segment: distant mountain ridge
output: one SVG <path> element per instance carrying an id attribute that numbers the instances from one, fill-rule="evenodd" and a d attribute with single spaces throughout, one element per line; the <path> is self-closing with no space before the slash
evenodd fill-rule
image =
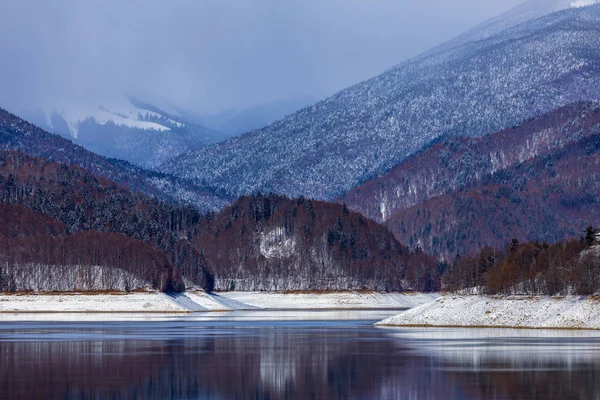
<path id="1" fill-rule="evenodd" d="M 96 107 L 76 106 L 61 108 L 51 108 L 32 114 L 32 120 L 46 129 L 63 136 L 98 154 L 127 161 L 145 168 L 152 168 L 182 153 L 197 150 L 210 144 L 224 140 L 229 136 L 189 121 L 179 116 L 165 111 L 158 107 L 131 97 L 118 97 L 114 103 Z"/>
<path id="2" fill-rule="evenodd" d="M 565 10 L 509 28 L 484 40 L 473 42 L 408 63 L 372 79 L 358 84 L 265 128 L 198 151 L 182 155 L 164 164 L 160 169 L 165 172 L 222 187 L 237 195 L 258 191 L 280 193 L 292 196 L 302 195 L 320 199 L 331 199 L 364 182 L 389 170 L 440 137 L 467 136 L 482 136 L 575 101 L 596 99 L 600 90 L 600 4 L 588 7 Z"/>

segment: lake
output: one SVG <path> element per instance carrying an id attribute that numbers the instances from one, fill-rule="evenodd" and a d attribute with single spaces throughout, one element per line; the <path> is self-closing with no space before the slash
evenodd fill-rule
<path id="1" fill-rule="evenodd" d="M 139 315 L 0 315 L 0 399 L 467 399 L 600 399 L 600 332 L 542 330 L 375 328 L 371 324 L 395 313 L 388 311 L 325 311 L 200 313 L 187 316 Z"/>

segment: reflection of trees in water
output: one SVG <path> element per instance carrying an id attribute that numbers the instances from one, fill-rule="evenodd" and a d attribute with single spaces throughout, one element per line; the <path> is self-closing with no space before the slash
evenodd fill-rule
<path id="1" fill-rule="evenodd" d="M 428 354 L 417 355 L 413 349 L 398 347 L 399 341 L 371 331 L 350 330 L 266 328 L 257 330 L 239 330 L 194 338 L 165 341 L 135 340 L 98 342 L 0 342 L 0 398 L 30 399 L 35 398 L 56 399 L 109 398 L 136 399 L 172 398 L 305 399 L 317 398 L 326 399 L 390 399 L 403 398 L 438 399 L 589 398 L 600 398 L 599 387 L 600 368 L 586 363 L 569 365 L 555 362 L 517 365 L 506 360 L 493 358 L 477 359 L 477 364 L 468 363 L 468 357 L 455 360 Z M 526 371 L 534 366 L 538 370 Z"/>
<path id="2" fill-rule="evenodd" d="M 392 349 L 390 342 L 359 341 L 357 333 L 342 333 L 338 331 L 274 330 L 265 329 L 256 334 L 245 331 L 237 335 L 211 336 L 173 341 L 41 342 L 0 343 L 0 397 L 53 399 L 104 398 L 146 399 L 151 398 L 303 398 L 347 398 L 350 394 L 365 397 L 375 397 L 385 375 L 386 362 L 378 356 L 387 352 L 382 346 Z"/>
<path id="3" fill-rule="evenodd" d="M 458 382 L 470 399 L 495 399 L 499 400 L 528 399 L 562 400 L 567 399 L 600 399 L 600 362 L 591 364 L 585 363 L 579 363 L 569 364 L 555 361 L 543 362 L 535 360 L 511 362 L 505 358 L 488 358 L 483 360 L 479 360 L 477 368 L 446 362 L 447 374 L 447 379 Z"/>
<path id="4" fill-rule="evenodd" d="M 213 394 L 218 394 L 227 398 L 267 398 L 308 399 L 312 398 L 339 399 L 355 396 L 367 398 L 376 398 L 383 379 L 391 373 L 392 369 L 387 367 L 391 359 L 381 359 L 381 354 L 389 354 L 394 349 L 390 341 L 379 341 L 363 340 L 361 333 L 326 330 L 265 329 L 255 336 L 230 336 L 214 338 L 214 351 L 204 355 L 202 372 L 197 376 L 199 385 Z"/>

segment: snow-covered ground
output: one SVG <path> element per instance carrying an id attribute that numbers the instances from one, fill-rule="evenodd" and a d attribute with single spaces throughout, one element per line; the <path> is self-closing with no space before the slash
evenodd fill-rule
<path id="1" fill-rule="evenodd" d="M 409 293 L 338 292 L 328 293 L 291 293 L 269 292 L 225 292 L 219 296 L 262 309 L 398 309 L 411 308 L 434 300 L 440 296 L 436 294 Z"/>
<path id="2" fill-rule="evenodd" d="M 592 297 L 569 296 L 565 297 L 535 296 L 521 296 L 499 297 L 446 295 L 433 302 L 424 304 L 382 321 L 376 324 L 383 326 L 426 326 L 449 327 L 496 327 L 570 329 L 600 329 L 600 299 Z"/>
<path id="3" fill-rule="evenodd" d="M 406 309 L 435 300 L 439 296 L 435 294 L 371 293 L 345 292 L 337 293 L 287 293 L 265 292 L 241 292 L 209 293 L 199 290 L 169 296 L 162 293 L 153 292 L 122 294 L 26 294 L 0 295 L 0 313 L 31 313 L 36 312 L 53 313 L 57 312 L 68 313 L 142 313 L 146 312 L 161 313 L 171 313 L 197 311 L 269 310 L 319 310 Z"/>
<path id="4" fill-rule="evenodd" d="M 145 293 L 115 294 L 28 294 L 0 295 L 0 313 L 29 313 L 40 312 L 49 313 L 53 312 L 74 313 L 149 313 L 176 313 L 189 311 L 175 304 L 168 296 L 161 293 L 153 292 Z"/>

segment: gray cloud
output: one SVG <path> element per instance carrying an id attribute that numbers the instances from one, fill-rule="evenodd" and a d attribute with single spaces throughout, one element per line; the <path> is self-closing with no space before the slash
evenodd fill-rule
<path id="1" fill-rule="evenodd" d="M 517 4 L 520 0 L 489 1 L 485 0 L 373 0 L 103 0 L 4 0 L 0 17 L 0 86 L 0 106 L 21 110 L 36 104 L 100 101 L 118 93 L 165 98 L 199 112 L 213 111 L 232 106 L 245 106 L 302 94 L 324 97 L 342 88 L 370 77 L 455 35 Z"/>

